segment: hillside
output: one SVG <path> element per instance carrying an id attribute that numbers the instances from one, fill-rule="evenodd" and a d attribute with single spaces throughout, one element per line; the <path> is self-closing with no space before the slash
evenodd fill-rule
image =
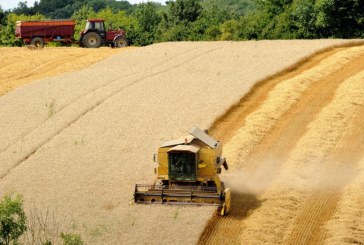
<path id="1" fill-rule="evenodd" d="M 296 65 L 321 50 L 351 42 L 340 40 L 315 40 L 311 41 L 207 42 L 164 43 L 122 52 L 83 70 L 36 81 L 0 97 L 0 193 L 12 191 L 24 194 L 27 213 L 36 209 L 54 213 L 54 218 L 65 229 L 81 233 L 87 244 L 147 244 L 196 243 L 214 212 L 214 208 L 129 205 L 135 183 L 150 183 L 153 179 L 153 166 L 151 156 L 162 141 L 180 136 L 192 127 L 210 128 L 218 117 L 224 115 L 230 107 L 251 91 L 256 91 L 255 83 L 275 74 L 292 70 Z M 310 133 L 305 139 L 303 130 L 290 157 L 286 156 L 277 170 L 277 180 L 267 183 L 267 191 L 256 193 L 249 191 L 249 200 L 256 209 L 247 219 L 242 215 L 238 217 L 243 228 L 238 234 L 241 239 L 265 239 L 269 241 L 280 241 L 291 237 L 284 234 L 272 235 L 270 228 L 287 218 L 291 224 L 289 234 L 295 234 L 295 220 L 299 220 L 300 214 L 297 204 L 310 208 L 309 199 L 297 190 L 297 197 L 291 198 L 292 193 L 278 190 L 279 181 L 290 175 L 296 159 L 300 159 L 299 146 L 308 151 L 316 144 Z M 240 168 L 245 168 L 248 157 L 259 163 L 257 154 L 248 155 L 263 141 L 248 132 L 257 132 L 261 138 L 271 131 L 268 127 L 279 130 L 271 122 L 286 122 L 280 119 L 302 95 L 289 86 L 285 88 L 284 81 L 266 91 L 275 91 L 272 96 L 258 97 L 254 100 L 258 104 L 250 108 L 252 131 L 240 126 L 226 140 L 222 132 L 218 138 L 224 140 L 226 155 L 234 173 L 239 173 Z M 330 118 L 330 111 L 340 114 L 335 106 L 349 88 L 338 81 L 337 86 L 343 86 L 336 97 L 334 87 L 330 88 L 332 103 L 322 102 L 318 108 L 329 108 L 327 113 L 321 112 L 306 121 L 306 125 L 313 123 L 312 129 L 325 135 L 320 126 Z M 295 210 L 283 217 L 268 216 L 268 220 L 260 218 L 268 213 L 272 206 L 278 209 L 290 208 L 293 202 Z M 357 114 L 352 109 L 350 114 L 343 117 L 342 124 L 333 125 L 333 135 Z M 268 115 L 266 122 L 258 118 L 275 106 L 282 112 L 272 110 L 273 116 Z M 342 210 L 338 215 L 349 222 L 353 219 Z M 356 101 L 344 100 L 348 109 L 351 103 L 361 104 L 359 94 Z M 321 66 L 339 70 L 331 61 Z M 309 88 L 311 79 L 303 79 L 302 86 Z M 343 56 L 343 63 L 350 63 L 351 57 Z M 296 113 L 292 112 L 288 119 L 295 120 Z M 246 205 L 245 199 L 239 199 L 239 205 Z M 245 150 L 246 144 L 252 144 L 250 149 Z M 348 188 L 358 188 L 359 183 Z M 285 135 L 278 131 L 273 135 Z M 255 116 L 260 123 L 254 124 Z M 335 228 L 335 221 L 329 226 Z M 260 230 L 266 232 L 257 236 Z M 327 149 L 333 147 L 328 142 Z M 262 225 L 254 226 L 254 221 Z M 296 120 L 304 120 L 304 116 Z"/>
<path id="2" fill-rule="evenodd" d="M 298 242 L 306 244 L 342 243 L 346 241 L 362 242 L 360 219 L 355 214 L 364 208 L 358 203 L 362 196 L 360 191 L 352 191 L 359 188 L 364 145 L 364 129 L 361 122 L 363 113 L 364 97 L 363 75 L 364 67 L 364 47 L 360 46 L 351 48 L 336 48 L 315 56 L 293 71 L 266 81 L 257 86 L 242 100 L 240 104 L 215 123 L 213 134 L 228 141 L 224 148 L 226 157 L 232 161 L 231 167 L 236 171 L 225 176 L 225 180 L 233 190 L 233 207 L 231 215 L 225 218 L 216 217 L 212 218 L 200 239 L 200 244 L 217 244 L 223 241 L 229 244 L 249 242 L 254 244 L 265 243 L 273 244 L 282 243 L 292 244 Z M 339 206 L 341 212 L 335 213 Z M 341 224 L 344 219 L 347 225 Z M 345 207 L 346 202 L 352 204 Z M 342 230 L 339 236 L 337 230 Z M 226 236 L 228 229 L 230 236 Z"/>

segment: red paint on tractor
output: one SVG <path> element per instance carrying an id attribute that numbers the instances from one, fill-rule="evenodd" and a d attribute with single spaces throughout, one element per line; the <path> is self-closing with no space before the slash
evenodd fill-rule
<path id="1" fill-rule="evenodd" d="M 124 30 L 115 30 L 107 31 L 105 28 L 104 19 L 98 19 L 95 18 L 87 20 L 86 29 L 80 32 L 80 39 L 77 43 L 74 38 L 75 26 L 75 21 L 71 20 L 55 20 L 33 21 L 17 21 L 16 24 L 15 36 L 23 40 L 23 42 L 27 45 L 31 44 L 38 47 L 42 47 L 49 42 L 60 42 L 68 44 L 75 43 L 87 48 L 97 48 L 102 45 L 106 45 L 114 47 L 124 47 L 128 45 L 128 40 L 126 39 Z"/>

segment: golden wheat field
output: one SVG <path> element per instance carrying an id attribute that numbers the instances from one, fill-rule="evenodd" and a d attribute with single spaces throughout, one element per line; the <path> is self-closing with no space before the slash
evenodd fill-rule
<path id="1" fill-rule="evenodd" d="M 48 48 L 37 50 L 26 48 L 14 48 L 0 47 L 0 54 L 1 65 L 0 70 L 0 96 L 20 86 L 36 80 L 57 75 L 68 72 L 77 71 L 106 58 L 110 56 L 124 51 L 131 48 L 123 49 L 119 49 L 103 48 L 91 50 L 76 48 Z"/>
<path id="2" fill-rule="evenodd" d="M 0 68 L 10 64 L 2 57 L 17 57 L 16 61 L 24 76 L 12 75 L 1 70 L 0 85 L 11 83 L 0 98 L 0 196 L 13 192 L 22 194 L 28 217 L 49 215 L 49 236 L 56 240 L 55 230 L 73 231 L 81 235 L 86 244 L 319 244 L 364 243 L 363 195 L 364 157 L 364 43 L 357 40 L 294 40 L 288 41 L 211 42 L 197 42 L 163 43 L 141 48 L 105 52 L 102 57 L 97 54 L 88 54 L 86 49 L 59 49 L 63 61 L 45 63 L 42 69 L 50 72 L 39 71 L 35 66 L 49 53 L 42 50 L 12 49 L 0 48 Z M 211 135 L 224 142 L 224 153 L 231 168 L 221 176 L 233 192 L 231 214 L 220 218 L 211 207 L 184 207 L 149 205 L 133 205 L 131 200 L 135 183 L 152 183 L 154 174 L 152 156 L 159 145 L 165 140 L 178 137 L 194 126 L 210 129 Z M 80 67 L 70 63 L 71 70 L 64 67 L 73 51 L 77 63 L 84 55 L 89 62 Z M 24 243 L 36 243 L 28 233 L 22 238 Z M 98 56 L 101 61 L 91 63 L 93 55 Z M 51 57 L 58 57 L 55 49 Z"/>

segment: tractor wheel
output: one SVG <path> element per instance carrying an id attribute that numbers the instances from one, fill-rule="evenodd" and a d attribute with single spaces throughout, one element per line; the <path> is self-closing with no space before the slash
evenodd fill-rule
<path id="1" fill-rule="evenodd" d="M 101 37 L 98 33 L 94 32 L 90 32 L 86 34 L 82 39 L 83 46 L 87 48 L 98 48 L 100 47 L 102 42 Z"/>
<path id="2" fill-rule="evenodd" d="M 126 37 L 122 36 L 120 37 L 119 37 L 115 40 L 114 45 L 116 48 L 120 48 L 128 46 L 128 41 Z"/>
<path id="3" fill-rule="evenodd" d="M 45 44 L 44 40 L 40 37 L 36 37 L 32 39 L 30 44 L 35 47 L 38 48 L 43 48 Z"/>

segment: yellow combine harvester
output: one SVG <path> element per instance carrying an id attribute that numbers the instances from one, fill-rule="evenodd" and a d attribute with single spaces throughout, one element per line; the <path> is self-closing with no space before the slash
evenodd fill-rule
<path id="1" fill-rule="evenodd" d="M 175 204 L 210 205 L 217 206 L 219 214 L 224 215 L 228 213 L 230 209 L 230 192 L 229 188 L 225 188 L 224 183 L 220 181 L 219 175 L 223 166 L 227 171 L 228 167 L 225 158 L 221 157 L 222 151 L 222 143 L 213 139 L 205 132 L 195 127 L 187 136 L 174 140 L 168 141 L 162 144 L 158 150 L 157 159 L 154 155 L 154 161 L 158 163 L 158 167 L 155 169 L 156 175 L 156 182 L 152 185 L 142 185 L 138 184 L 135 186 L 134 199 L 135 203 L 139 203 L 150 204 L 154 203 L 165 204 Z"/>

